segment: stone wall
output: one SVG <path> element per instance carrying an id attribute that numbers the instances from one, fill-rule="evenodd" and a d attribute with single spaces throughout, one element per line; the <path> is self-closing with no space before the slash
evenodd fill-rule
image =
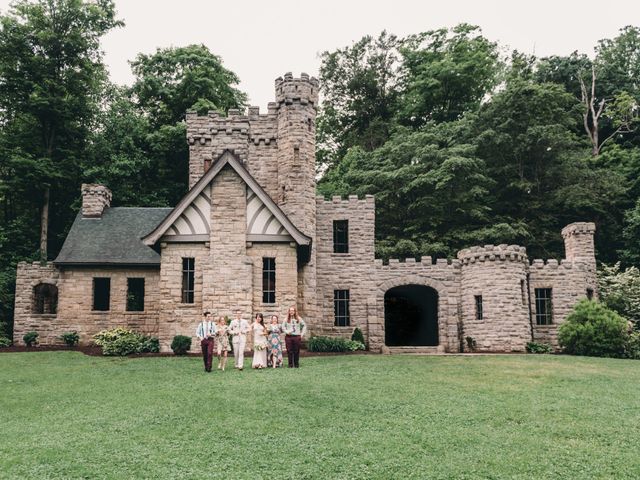
<path id="1" fill-rule="evenodd" d="M 101 330 L 120 326 L 156 336 L 159 332 L 159 273 L 157 269 L 143 268 L 84 268 L 58 269 L 50 263 L 43 266 L 38 263 L 29 264 L 22 261 L 18 266 L 18 273 L 16 289 L 16 306 L 14 336 L 14 343 L 21 344 L 23 334 L 31 330 L 39 332 L 39 342 L 43 344 L 61 344 L 59 337 L 62 333 L 78 331 L 81 344 L 89 344 L 93 335 Z M 54 284 L 58 287 L 58 299 L 57 315 L 34 314 L 33 309 L 33 287 L 42 282 Z M 145 278 L 145 310 L 141 312 L 126 312 L 127 278 Z M 110 303 L 110 310 L 105 312 L 92 310 L 93 277 L 107 277 L 111 278 Z"/>
<path id="2" fill-rule="evenodd" d="M 317 225 L 316 230 L 317 256 L 317 289 L 319 312 L 314 325 L 314 331 L 323 335 L 350 337 L 355 327 L 359 327 L 367 337 L 368 333 L 369 304 L 374 297 L 373 292 L 375 283 L 372 274 L 374 266 L 374 240 L 375 204 L 373 196 L 369 195 L 360 201 L 357 196 L 351 196 L 346 200 L 336 196 L 331 200 L 325 200 L 321 197 L 317 197 Z M 334 325 L 334 292 L 337 289 L 350 291 L 350 326 L 340 327 Z M 333 220 L 348 220 L 349 253 L 333 253 Z"/>
<path id="3" fill-rule="evenodd" d="M 561 261 L 536 259 L 532 263 L 530 269 L 529 294 L 531 302 L 533 337 L 535 341 L 549 343 L 558 349 L 557 333 L 558 326 L 562 324 L 576 303 L 587 296 L 587 288 L 596 290 L 596 282 L 589 265 L 581 262 L 573 262 L 566 260 Z M 536 325 L 535 288 L 552 288 L 552 325 Z"/>
<path id="4" fill-rule="evenodd" d="M 531 329 L 529 315 L 528 299 L 526 295 L 526 274 L 528 262 L 525 248 L 515 245 L 488 245 L 461 250 L 458 254 L 458 259 L 462 262 L 460 292 L 461 318 L 463 327 L 462 338 L 473 337 L 479 351 L 524 351 L 526 343 L 531 341 Z M 482 319 L 476 319 L 475 296 L 482 296 Z"/>
<path id="5" fill-rule="evenodd" d="M 435 289 L 438 294 L 438 333 L 440 350 L 450 352 L 459 352 L 459 309 L 460 275 L 461 263 L 457 260 L 438 259 L 433 263 L 432 258 L 427 256 L 418 261 L 414 258 L 408 258 L 401 262 L 397 259 L 390 259 L 388 264 L 383 264 L 382 260 L 376 260 L 374 273 L 376 282 L 375 299 L 370 309 L 369 326 L 370 337 L 369 341 L 371 349 L 376 349 L 383 346 L 385 341 L 384 336 L 385 324 L 384 301 L 385 293 L 392 288 L 404 285 L 422 285 Z"/>

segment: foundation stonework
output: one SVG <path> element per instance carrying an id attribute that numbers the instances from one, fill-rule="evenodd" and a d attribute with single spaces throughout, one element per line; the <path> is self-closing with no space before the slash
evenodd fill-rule
<path id="1" fill-rule="evenodd" d="M 388 292 L 406 286 L 424 287 L 437 302 L 437 351 L 457 352 L 465 347 L 465 337 L 471 337 L 480 351 L 524 351 L 526 343 L 533 340 L 557 345 L 557 329 L 579 299 L 597 294 L 593 223 L 574 223 L 561 230 L 567 252 L 565 260 L 529 260 L 525 247 L 513 245 L 487 245 L 460 250 L 456 259 L 394 259 L 384 262 L 375 258 L 375 202 L 373 196 L 324 199 L 316 196 L 315 169 L 315 125 L 318 102 L 318 81 L 303 74 L 298 79 L 289 74 L 275 81 L 275 100 L 262 115 L 256 106 L 245 112 L 231 109 L 226 117 L 214 111 L 202 116 L 188 111 L 186 117 L 189 152 L 189 192 L 173 210 L 111 208 L 111 193 L 106 186 L 91 184 L 82 185 L 83 206 L 57 259 L 47 264 L 20 262 L 17 272 L 14 342 L 20 344 L 26 331 L 38 331 L 41 344 L 58 344 L 61 333 L 78 330 L 83 344 L 90 343 L 93 333 L 120 325 L 158 337 L 163 351 L 168 351 L 174 335 L 193 335 L 204 310 L 231 317 L 238 308 L 247 319 L 257 313 L 285 315 L 289 306 L 296 304 L 312 334 L 350 337 L 355 327 L 361 328 L 371 351 L 385 349 L 387 330 L 395 328 L 393 323 L 385 324 L 385 303 Z M 126 311 L 127 278 L 145 278 L 144 312 Z M 104 312 L 93 311 L 93 278 L 110 277 L 110 309 Z M 537 325 L 535 289 L 551 289 L 551 325 Z M 275 259 L 275 303 L 263 302 L 263 258 Z M 57 291 L 57 309 L 39 314 L 35 287 L 43 283 L 53 285 L 42 291 Z M 334 291 L 349 291 L 348 326 L 336 326 Z M 348 253 L 334 253 L 334 225 L 336 221 L 348 221 Z M 184 258 L 194 259 L 193 303 L 183 301 Z M 105 248 L 81 248 L 104 241 Z M 482 315 L 477 314 L 480 296 Z"/>

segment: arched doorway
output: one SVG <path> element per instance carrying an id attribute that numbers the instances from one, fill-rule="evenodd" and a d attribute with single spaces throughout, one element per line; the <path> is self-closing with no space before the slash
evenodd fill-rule
<path id="1" fill-rule="evenodd" d="M 438 321 L 438 294 L 435 289 L 427 286 L 411 284 L 393 287 L 387 290 L 384 296 L 385 314 L 385 345 L 390 346 L 439 346 Z"/>

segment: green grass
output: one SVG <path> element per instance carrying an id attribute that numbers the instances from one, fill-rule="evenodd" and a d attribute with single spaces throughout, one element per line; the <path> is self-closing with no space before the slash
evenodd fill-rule
<path id="1" fill-rule="evenodd" d="M 0 478 L 161 478 L 296 479 L 551 478 L 640 478 L 640 361 L 552 356 L 469 356 L 465 357 L 367 356 L 303 358 L 300 370 L 252 371 L 204 374 L 198 358 L 155 358 L 125 359 L 90 357 L 74 352 L 0 354 Z"/>

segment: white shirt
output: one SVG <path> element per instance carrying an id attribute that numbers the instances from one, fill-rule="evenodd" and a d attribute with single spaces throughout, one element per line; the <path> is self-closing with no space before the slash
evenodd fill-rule
<path id="1" fill-rule="evenodd" d="M 230 322 L 229 328 L 229 333 L 234 336 L 239 335 L 246 335 L 250 330 L 250 326 L 247 320 L 243 319 L 235 319 Z"/>

